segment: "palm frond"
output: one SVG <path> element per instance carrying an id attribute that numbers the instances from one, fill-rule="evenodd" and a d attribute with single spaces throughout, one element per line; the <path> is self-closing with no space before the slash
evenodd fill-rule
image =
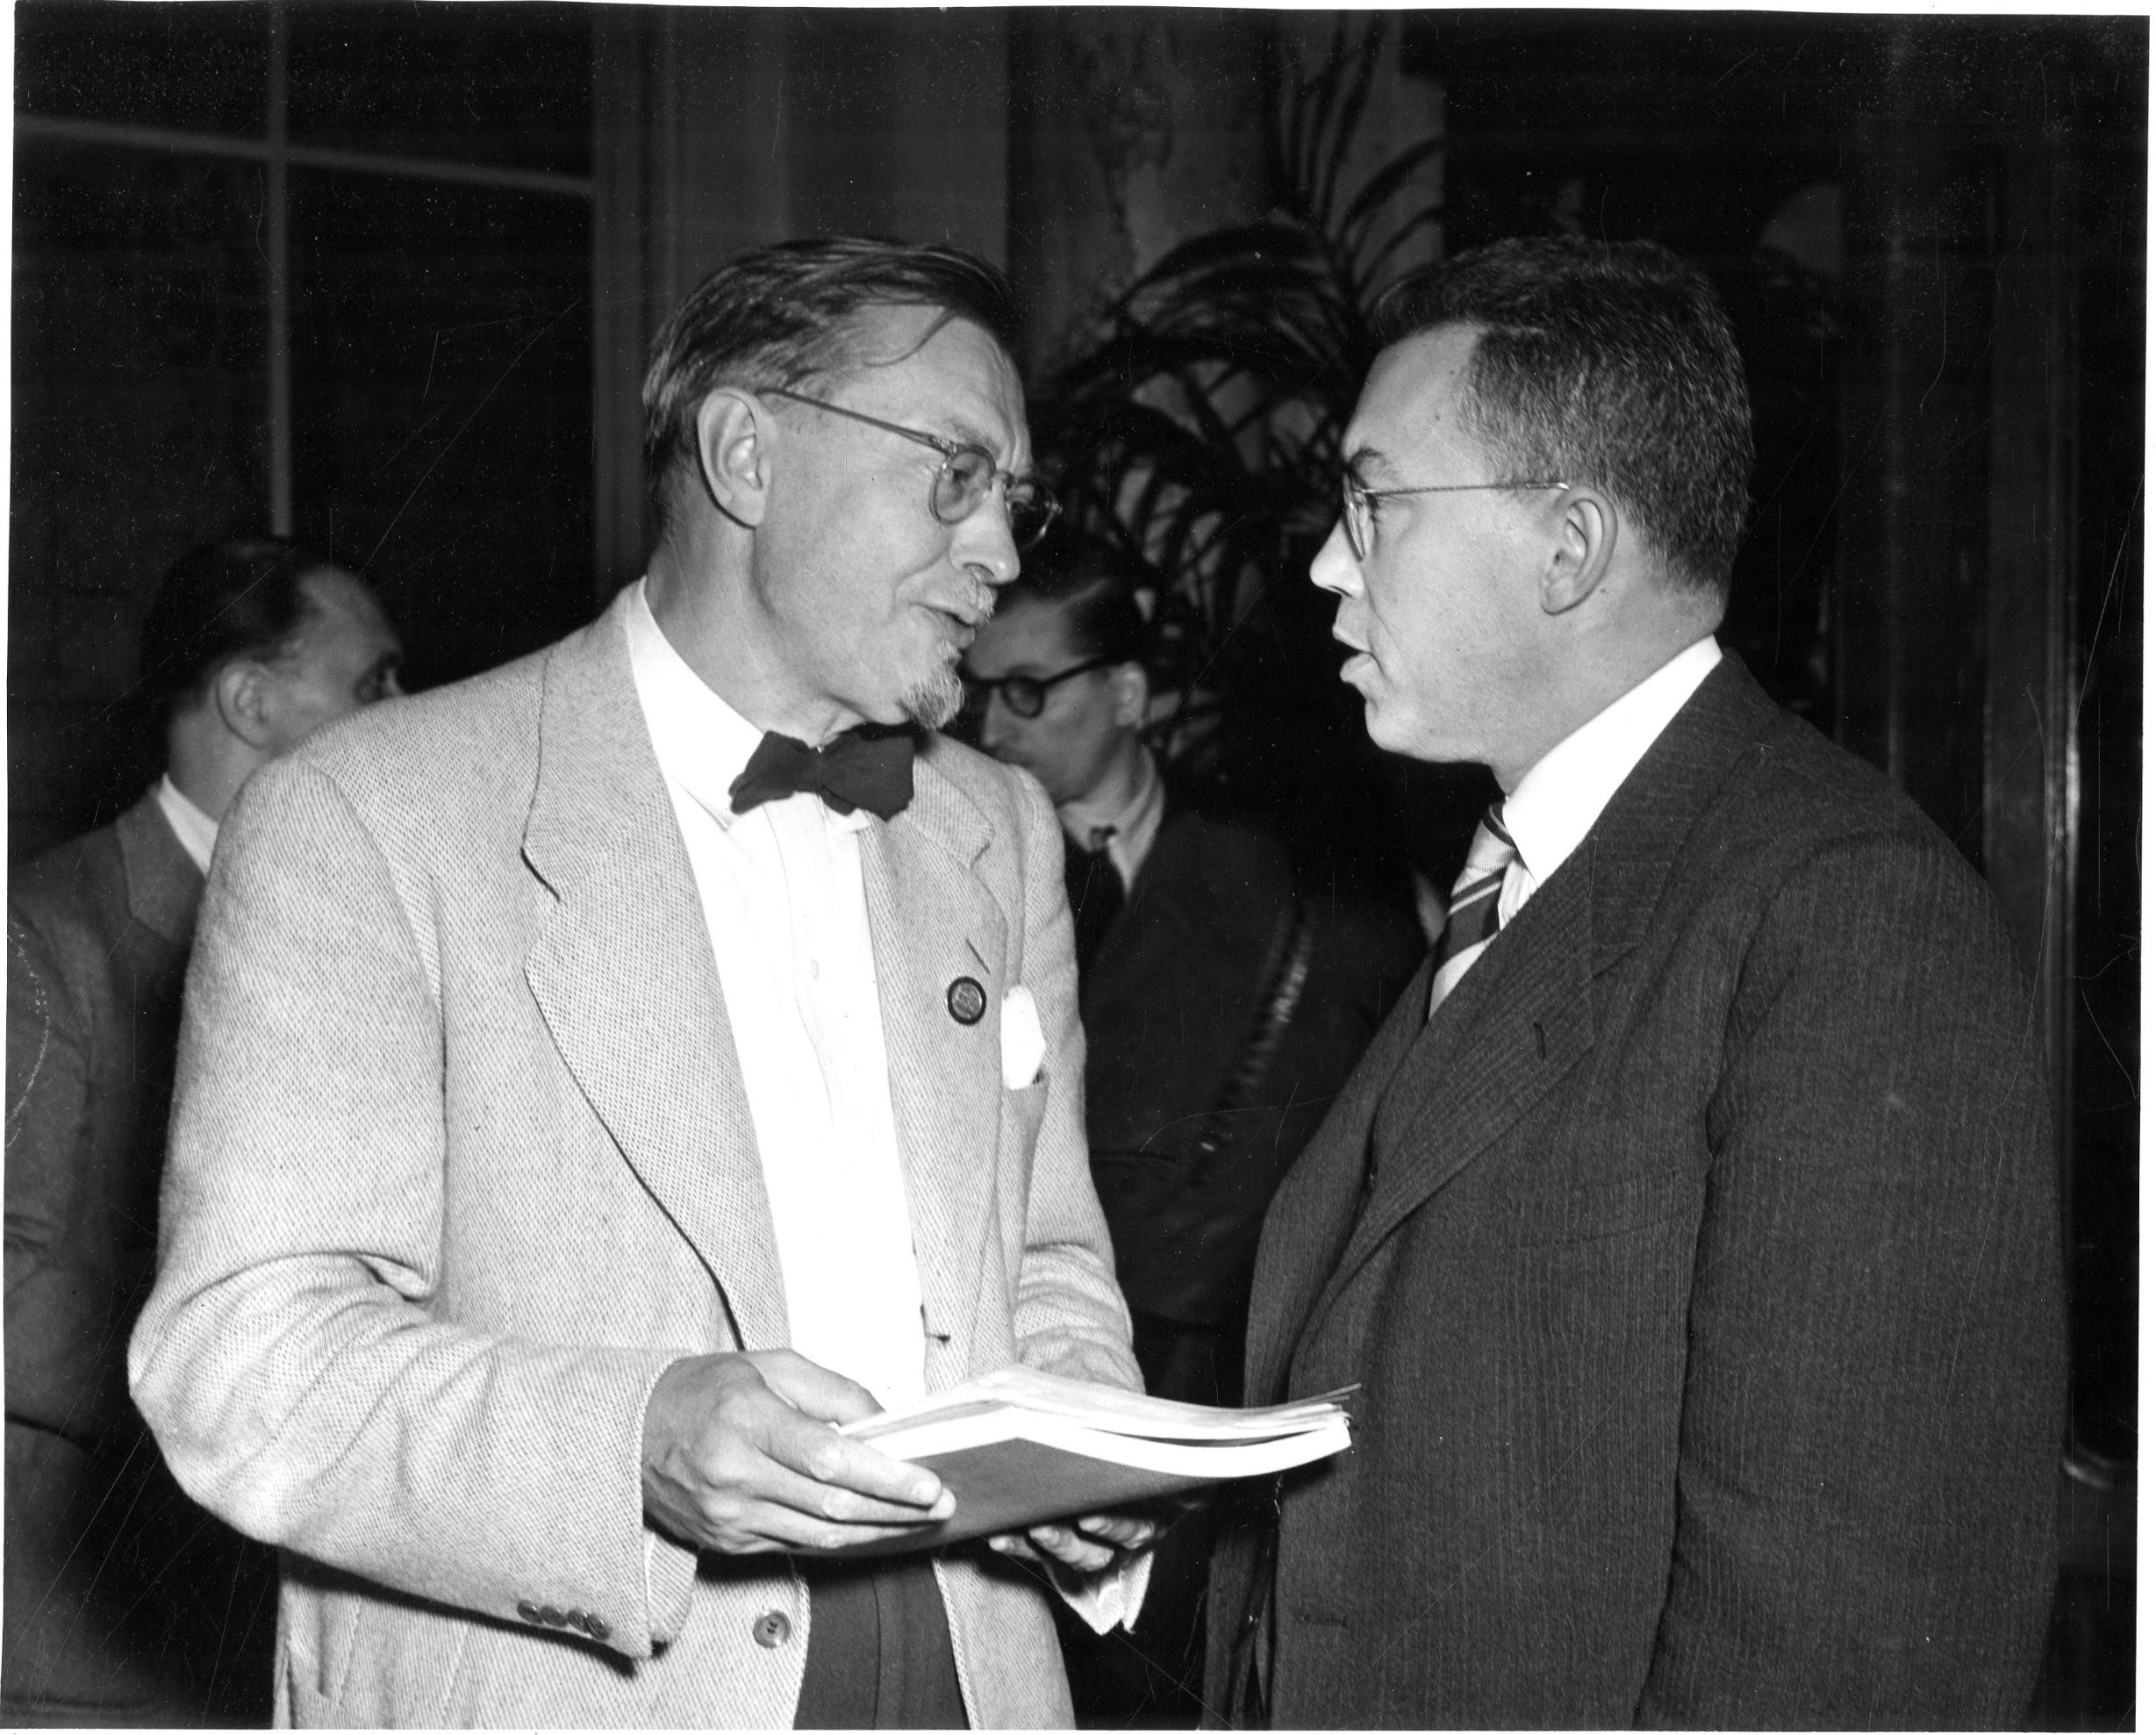
<path id="1" fill-rule="evenodd" d="M 1385 47 L 1385 19 L 1336 22 L 1327 54 L 1307 69 L 1281 39 L 1266 84 L 1272 119 L 1265 147 L 1273 201 L 1265 214 L 1183 240 L 1151 265 L 1099 318 L 1090 342 L 1049 380 L 1034 415 L 1035 445 L 1074 522 L 1142 560 L 1158 578 L 1151 606 L 1177 663 L 1162 675 L 1185 695 L 1162 744 L 1233 759 L 1236 719 L 1265 713 L 1286 685 L 1305 692 L 1332 681 L 1337 656 L 1304 589 L 1308 562 L 1336 515 L 1338 450 L 1370 355 L 1372 307 L 1397 262 L 1441 219 L 1435 204 L 1400 204 L 1441 155 L 1442 140 L 1426 138 L 1393 154 L 1350 189 L 1344 183 Z"/>

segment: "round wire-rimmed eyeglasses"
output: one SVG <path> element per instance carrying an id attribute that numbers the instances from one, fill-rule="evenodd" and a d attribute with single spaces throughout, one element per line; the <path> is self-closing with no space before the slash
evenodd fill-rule
<path id="1" fill-rule="evenodd" d="M 1429 485 L 1380 489 L 1367 488 L 1350 472 L 1342 471 L 1342 521 L 1351 550 L 1357 561 L 1368 559 L 1372 542 L 1375 518 L 1372 502 L 1383 498 L 1436 492 L 1557 489 L 1569 488 L 1570 483 L 1556 478 L 1504 482 Z"/>
<path id="2" fill-rule="evenodd" d="M 944 459 L 932 480 L 930 510 L 939 522 L 955 524 L 965 520 L 1000 482 L 1013 541 L 1021 552 L 1038 541 L 1057 513 L 1059 504 L 1046 485 L 1035 478 L 1019 477 L 998 468 L 992 455 L 979 448 L 955 443 L 927 432 L 879 419 L 823 399 L 783 388 L 764 388 L 763 395 L 785 398 L 882 429 L 937 451 Z"/>
<path id="3" fill-rule="evenodd" d="M 1072 666 L 1047 678 L 1016 673 L 992 678 L 975 677 L 961 668 L 958 674 L 965 694 L 962 714 L 973 721 L 985 715 L 991 694 L 999 692 L 1006 707 L 1017 717 L 1028 721 L 1041 716 L 1048 692 L 1056 686 L 1080 674 L 1111 665 L 1117 659 L 1097 657 Z"/>

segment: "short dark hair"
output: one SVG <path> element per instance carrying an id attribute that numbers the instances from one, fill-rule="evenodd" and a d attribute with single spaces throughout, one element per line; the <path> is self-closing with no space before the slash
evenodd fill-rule
<path id="1" fill-rule="evenodd" d="M 1462 325 L 1479 333 L 1465 377 L 1471 427 L 1511 473 L 1503 481 L 1551 477 L 1597 484 L 1619 502 L 1680 583 L 1726 596 L 1736 552 L 1747 524 L 1753 451 L 1744 369 L 1720 300 L 1704 276 L 1659 244 L 1555 237 L 1501 240 L 1402 280 L 1379 304 L 1373 332 L 1380 349 L 1441 326 Z"/>
<path id="2" fill-rule="evenodd" d="M 154 597 L 142 630 L 138 696 L 162 718 L 200 696 L 219 669 L 240 658 L 272 659 L 290 649 L 315 606 L 302 586 L 305 577 L 336 564 L 316 550 L 284 536 L 249 535 L 206 543 L 181 556 L 167 571 Z"/>
<path id="3" fill-rule="evenodd" d="M 963 248 L 851 237 L 794 240 L 747 252 L 710 274 L 682 301 L 655 337 L 642 391 L 646 477 L 655 516 L 664 527 L 670 479 L 696 452 L 696 411 L 712 390 L 728 383 L 752 390 L 788 389 L 851 364 L 849 324 L 870 307 L 910 305 L 938 308 L 944 315 L 922 340 L 953 319 L 982 326 L 1006 352 L 1016 353 L 1017 311 L 1008 283 L 998 268 Z"/>
<path id="4" fill-rule="evenodd" d="M 1057 610 L 1063 615 L 1073 650 L 1083 659 L 1146 664 L 1148 649 L 1148 627 L 1135 596 L 1153 581 L 1150 569 L 1114 545 L 1052 528 L 1041 542 L 1025 554 L 1021 575 L 999 593 L 999 610 L 1034 602 Z"/>

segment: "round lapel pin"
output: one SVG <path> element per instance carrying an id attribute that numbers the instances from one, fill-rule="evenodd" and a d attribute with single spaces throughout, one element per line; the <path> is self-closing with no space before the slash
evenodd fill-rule
<path id="1" fill-rule="evenodd" d="M 953 1019 L 963 1025 L 971 1026 L 978 1022 L 985 1014 L 987 1000 L 985 990 L 978 981 L 969 976 L 963 976 L 952 981 L 947 991 L 947 1007 Z"/>

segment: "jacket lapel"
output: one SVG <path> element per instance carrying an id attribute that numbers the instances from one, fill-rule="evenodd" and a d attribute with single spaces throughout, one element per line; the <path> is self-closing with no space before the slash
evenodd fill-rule
<path id="1" fill-rule="evenodd" d="M 114 826 L 123 864 L 131 916 L 171 945 L 184 950 L 191 945 L 204 885 L 204 877 L 179 842 L 158 804 L 155 789 L 120 815 Z"/>
<path id="2" fill-rule="evenodd" d="M 524 857 L 551 896 L 526 960 L 526 977 L 563 1062 L 631 1165 L 714 1275 L 744 1349 L 782 1347 L 789 1342 L 783 1283 L 754 1129 L 695 880 L 634 689 L 620 600 L 603 619 L 555 649 L 544 672 L 540 724 L 540 773 L 524 839 Z"/>
<path id="3" fill-rule="evenodd" d="M 1364 1209 L 1307 1320 L 1306 1338 L 1354 1275 L 1400 1224 L 1492 1147 L 1593 1050 L 1596 1034 L 1595 982 L 1640 943 L 1674 866 L 1738 755 L 1785 719 L 1732 656 L 1726 655 L 1615 794 L 1577 852 L 1508 925 L 1414 1042 L 1373 1118 L 1374 1184 Z"/>
<path id="4" fill-rule="evenodd" d="M 1471 970 L 1418 1036 L 1376 1112 L 1370 1197 L 1312 1314 L 1312 1324 L 1392 1231 L 1515 1124 L 1591 1048 L 1591 859 L 1576 857 L 1538 893 Z"/>
<path id="5" fill-rule="evenodd" d="M 1381 1026 L 1319 1130 L 1290 1169 L 1268 1210 L 1257 1254 L 1247 1337 L 1245 1402 L 1261 1404 L 1279 1400 L 1292 1351 L 1314 1301 L 1333 1270 L 1364 1198 L 1372 1127 L 1380 1102 L 1421 1032 L 1435 960 L 1427 957 Z"/>
<path id="6" fill-rule="evenodd" d="M 917 763 L 915 799 L 901 814 L 862 831 L 862 862 L 886 1050 L 892 1105 L 920 1277 L 926 1328 L 967 1355 L 977 1293 L 990 1267 L 980 1252 L 992 1228 L 1001 1097 L 1000 1006 L 1008 981 L 1006 917 L 975 869 L 992 835 L 988 821 L 924 753 Z M 975 1023 L 961 1023 L 950 1010 L 950 986 L 962 977 L 979 983 L 987 1009 Z"/>

